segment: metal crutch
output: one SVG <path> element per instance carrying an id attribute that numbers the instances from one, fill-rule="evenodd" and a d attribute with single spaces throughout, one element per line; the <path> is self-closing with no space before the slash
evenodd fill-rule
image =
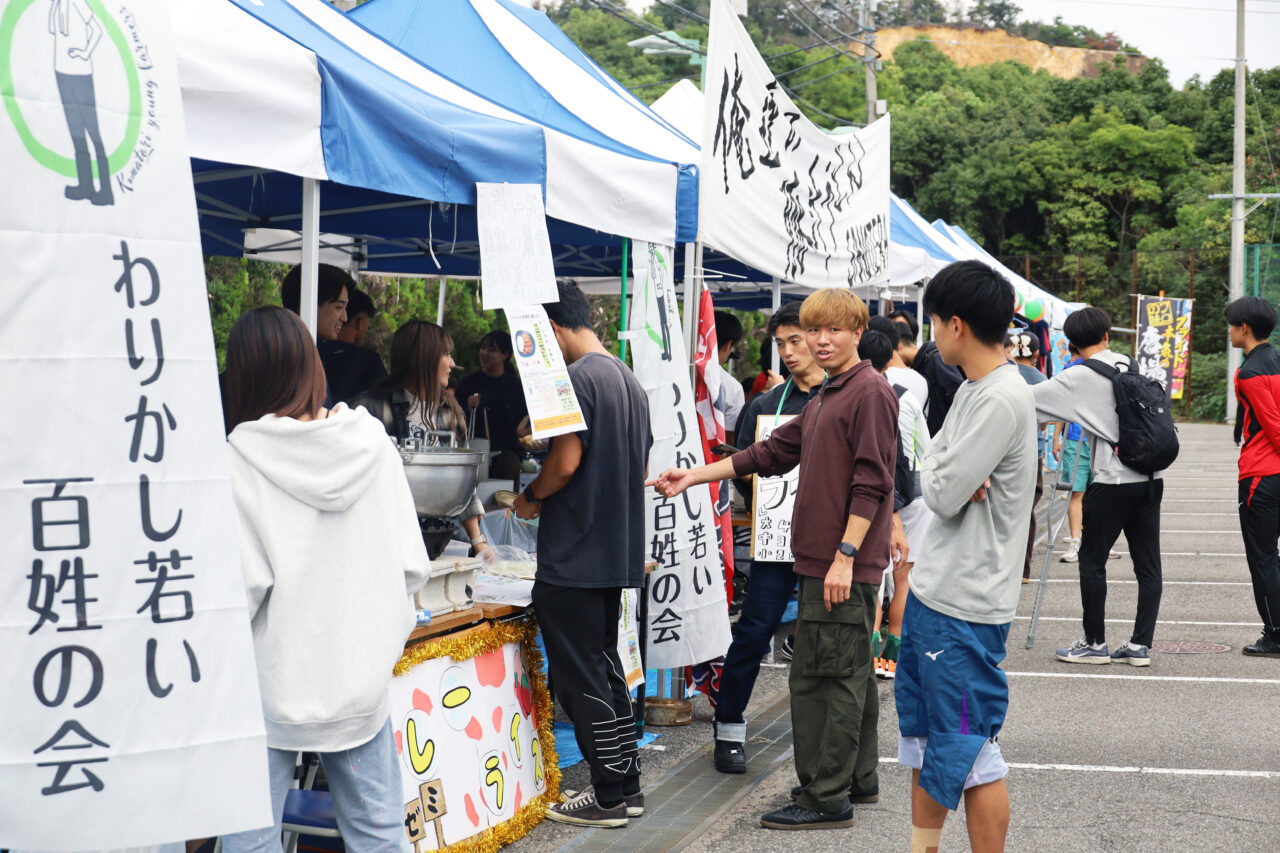
<path id="1" fill-rule="evenodd" d="M 1052 534 L 1046 540 L 1045 556 L 1032 614 L 1025 649 L 1034 649 L 1038 621 L 1047 584 L 1050 565 L 1053 554 L 1052 544 L 1057 541 L 1063 522 L 1067 519 L 1070 502 L 1070 495 L 1073 488 L 1080 460 L 1079 449 L 1084 437 L 1083 431 L 1075 442 L 1076 451 L 1070 478 L 1064 484 L 1059 477 L 1055 480 L 1051 493 L 1051 498 L 1045 521 L 1047 530 L 1052 530 Z M 1068 491 L 1067 507 L 1059 518 L 1055 527 L 1052 520 L 1054 505 L 1057 501 L 1057 493 L 1064 488 Z"/>

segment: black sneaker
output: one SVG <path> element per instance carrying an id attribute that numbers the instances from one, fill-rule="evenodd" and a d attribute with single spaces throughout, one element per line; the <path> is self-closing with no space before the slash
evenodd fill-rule
<path id="1" fill-rule="evenodd" d="M 1263 634 L 1254 644 L 1247 645 L 1242 648 L 1242 655 L 1249 656 L 1280 658 L 1280 645 Z"/>
<path id="2" fill-rule="evenodd" d="M 553 804 L 547 808 L 546 817 L 551 820 L 574 825 L 613 828 L 625 827 L 628 822 L 628 805 L 624 802 L 609 808 L 602 807 L 596 800 L 594 790 L 586 790 L 565 802 Z"/>
<path id="3" fill-rule="evenodd" d="M 851 794 L 849 800 L 851 804 L 870 804 L 878 802 L 879 798 L 878 789 L 878 785 L 867 793 L 859 794 Z M 803 790 L 803 786 L 797 785 L 791 789 L 790 794 L 792 801 L 798 800 L 798 799 Z"/>
<path id="4" fill-rule="evenodd" d="M 644 796 L 642 791 L 634 794 L 624 795 L 624 802 L 628 818 L 643 816 L 645 808 L 644 805 Z M 566 802 L 578 796 L 579 792 L 574 790 L 562 789 L 562 801 Z"/>
<path id="5" fill-rule="evenodd" d="M 716 740 L 715 743 L 713 759 L 715 768 L 719 772 L 727 774 L 744 774 L 747 769 L 744 746 L 743 744 L 730 741 Z"/>
<path id="6" fill-rule="evenodd" d="M 760 820 L 761 827 L 783 830 L 801 830 L 830 829 L 847 827 L 853 825 L 853 807 L 847 804 L 842 811 L 831 813 L 824 813 L 807 809 L 795 804 L 792 804 L 776 811 L 763 815 Z"/>
<path id="7" fill-rule="evenodd" d="M 789 633 L 782 642 L 778 654 L 779 657 L 787 661 L 793 660 L 795 633 Z"/>

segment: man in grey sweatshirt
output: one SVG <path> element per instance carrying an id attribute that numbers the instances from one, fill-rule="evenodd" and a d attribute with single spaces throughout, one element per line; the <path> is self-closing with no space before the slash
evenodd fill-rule
<path id="1" fill-rule="evenodd" d="M 1147 667 L 1162 593 L 1162 570 L 1159 548 L 1160 516 L 1163 485 L 1161 474 L 1147 475 L 1122 464 L 1115 449 L 1119 436 L 1119 421 L 1111 380 L 1093 370 L 1070 370 L 1057 373 L 1052 379 L 1033 388 L 1039 420 L 1079 422 L 1087 435 L 1094 436 L 1091 457 L 1093 480 L 1084 497 L 1079 562 L 1084 638 L 1056 652 L 1058 661 L 1091 664 L 1127 663 Z M 1105 634 L 1106 560 L 1121 531 L 1127 538 L 1138 586 L 1138 602 L 1133 632 L 1129 641 L 1108 652 Z M 1063 329 L 1069 341 L 1077 347 L 1083 360 L 1091 359 L 1119 370 L 1128 370 L 1129 358 L 1108 349 L 1112 319 L 1105 310 L 1088 306 L 1067 316 Z"/>
<path id="2" fill-rule="evenodd" d="M 912 850 L 936 850 L 946 816 L 964 798 L 971 849 L 982 852 L 1002 850 L 1009 822 L 1009 801 L 1004 779 L 1008 769 L 997 741 L 1008 706 L 1008 683 L 1001 668 L 1009 627 L 1016 610 L 1037 467 L 1036 422 L 1031 389 L 1004 355 L 1002 343 L 1014 310 L 1013 288 L 993 270 L 976 260 L 950 264 L 931 281 L 923 297 L 939 353 L 946 364 L 962 367 L 966 377 L 922 461 L 921 484 L 924 500 L 935 515 L 910 575 L 895 688 L 900 733 L 898 761 L 912 770 Z"/>

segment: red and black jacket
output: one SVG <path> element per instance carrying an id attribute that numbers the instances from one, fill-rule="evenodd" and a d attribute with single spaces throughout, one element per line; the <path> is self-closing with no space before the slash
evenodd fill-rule
<path id="1" fill-rule="evenodd" d="M 1241 448 L 1239 460 L 1239 480 L 1280 474 L 1280 353 L 1265 342 L 1255 347 L 1245 358 L 1236 376 L 1235 384 L 1238 406 L 1236 436 Z"/>

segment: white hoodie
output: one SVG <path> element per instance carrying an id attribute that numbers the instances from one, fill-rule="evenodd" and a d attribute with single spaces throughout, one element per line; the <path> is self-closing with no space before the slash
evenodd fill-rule
<path id="1" fill-rule="evenodd" d="M 229 436 L 232 482 L 241 536 L 241 549 L 269 747 L 333 753 L 360 745 L 374 737 L 389 715 L 387 691 L 393 668 L 415 623 L 411 596 L 427 581 L 429 564 L 401 460 L 380 423 L 364 411 L 338 404 L 327 418 L 306 422 L 271 415 L 238 425 Z"/>

